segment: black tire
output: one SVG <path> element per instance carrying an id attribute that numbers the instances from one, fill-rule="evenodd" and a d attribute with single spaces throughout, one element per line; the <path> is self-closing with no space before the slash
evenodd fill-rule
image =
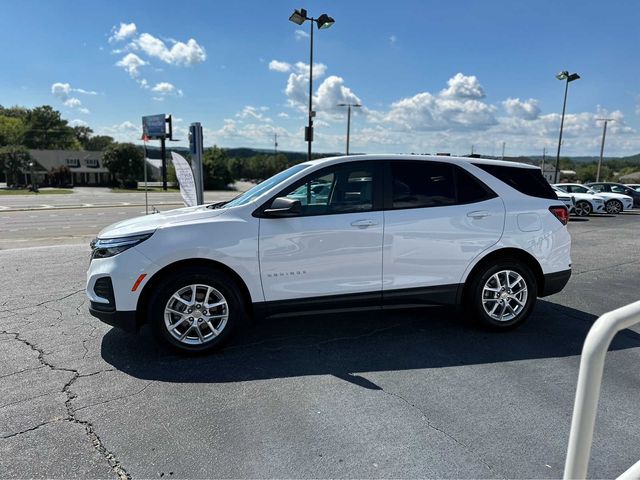
<path id="1" fill-rule="evenodd" d="M 150 300 L 148 312 L 148 321 L 157 339 L 166 346 L 184 353 L 195 353 L 212 352 L 222 347 L 244 320 L 246 315 L 245 307 L 238 287 L 230 277 L 222 272 L 210 268 L 194 267 L 189 267 L 181 270 L 164 279 L 156 288 Z M 182 289 L 186 289 L 192 285 L 200 285 L 196 290 L 195 299 L 200 303 L 191 307 L 187 307 L 176 301 L 174 295 Z M 205 301 L 212 298 L 217 298 L 217 294 L 221 294 L 226 303 L 211 310 L 206 310 Z M 165 321 L 165 310 L 169 305 L 170 300 L 172 306 L 180 309 L 184 308 L 185 317 L 180 325 L 180 316 L 168 313 L 169 319 Z M 221 324 L 222 327 L 217 335 L 207 326 L 206 319 L 202 314 L 203 310 L 208 314 L 213 313 L 220 316 L 227 316 L 223 318 L 210 320 L 210 324 L 217 330 Z M 180 328 L 174 329 L 177 336 L 187 329 L 191 329 L 183 342 L 170 333 L 167 322 Z M 191 322 L 196 318 L 198 336 L 202 342 L 198 344 L 186 342 L 195 342 L 198 340 L 189 338 L 195 335 L 196 329 Z M 207 299 L 201 300 L 208 292 L 208 286 L 214 289 Z M 193 317 L 186 317 L 187 308 L 194 310 Z M 197 321 L 202 316 L 202 322 Z"/>
<path id="2" fill-rule="evenodd" d="M 531 270 L 523 261 L 507 258 L 482 265 L 471 279 L 466 290 L 464 310 L 477 323 L 486 328 L 494 330 L 509 330 L 520 326 L 527 320 L 531 313 L 537 297 L 537 283 Z M 494 293 L 484 291 L 485 286 L 493 288 L 495 279 L 490 281 L 497 273 L 506 271 L 515 272 L 523 281 L 526 285 L 526 299 L 524 299 L 524 306 L 520 307 L 513 298 L 502 299 L 500 304 L 496 305 L 501 299 L 500 294 L 496 293 L 498 300 L 484 296 L 489 294 L 494 295 Z M 490 315 L 485 309 L 486 304 L 488 309 L 492 305 L 498 309 L 504 304 L 502 312 L 507 312 L 504 320 L 498 320 Z M 515 305 L 515 311 L 511 306 L 512 313 L 508 311 L 506 305 L 507 300 L 510 305 Z M 510 281 L 515 281 L 517 276 L 510 276 Z M 504 273 L 497 276 L 502 278 L 504 284 Z M 496 310 L 495 315 L 499 315 L 500 310 Z M 517 291 L 515 287 L 509 293 Z M 513 318 L 507 318 L 513 314 Z"/>
<path id="3" fill-rule="evenodd" d="M 592 207 L 590 203 L 588 201 L 584 200 L 579 200 L 581 201 L 576 202 L 575 211 L 578 216 L 582 217 L 590 215 L 592 212 Z"/>
<path id="4" fill-rule="evenodd" d="M 605 209 L 607 213 L 612 214 L 617 214 L 622 212 L 623 211 L 623 207 L 622 203 L 618 200 L 610 200 L 605 203 Z"/>

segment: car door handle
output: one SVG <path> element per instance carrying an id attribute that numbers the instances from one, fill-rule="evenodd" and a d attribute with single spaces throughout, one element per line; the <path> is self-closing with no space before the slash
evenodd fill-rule
<path id="1" fill-rule="evenodd" d="M 366 220 L 358 220 L 351 223 L 351 226 L 360 227 L 365 227 L 377 225 L 378 223 L 377 221 L 369 219 L 364 219 Z"/>
<path id="2" fill-rule="evenodd" d="M 469 217 L 478 219 L 490 216 L 490 212 L 483 210 L 479 210 L 481 211 L 474 211 L 467 213 L 467 217 Z"/>

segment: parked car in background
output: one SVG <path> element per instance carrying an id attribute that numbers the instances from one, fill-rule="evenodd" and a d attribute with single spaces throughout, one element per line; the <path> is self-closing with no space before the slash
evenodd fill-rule
<path id="1" fill-rule="evenodd" d="M 585 184 L 594 190 L 600 193 L 614 193 L 626 195 L 633 199 L 633 207 L 640 207 L 640 192 L 626 185 L 620 183 L 608 182 L 594 182 Z"/>
<path id="2" fill-rule="evenodd" d="M 604 192 L 598 192 L 586 185 L 575 183 L 563 183 L 557 185 L 563 190 L 572 194 L 577 193 L 587 193 L 598 196 L 603 198 L 605 203 L 605 212 L 611 214 L 617 214 L 623 211 L 633 209 L 633 198 L 627 195 L 617 193 L 602 191 Z"/>
<path id="3" fill-rule="evenodd" d="M 529 317 L 537 298 L 561 291 L 571 276 L 570 237 L 567 227 L 568 212 L 537 167 L 513 162 L 438 156 L 357 155 L 321 159 L 292 166 L 228 202 L 178 209 L 127 220 L 105 228 L 92 243 L 92 255 L 86 286 L 91 314 L 111 325 L 134 331 L 146 322 L 161 342 L 184 352 L 210 351 L 222 346 L 246 318 L 337 311 L 380 310 L 384 306 L 457 305 L 478 322 L 497 331 L 517 327 Z"/>
<path id="4" fill-rule="evenodd" d="M 579 216 L 587 216 L 593 213 L 605 213 L 605 200 L 601 196 L 588 193 L 573 191 L 570 192 L 567 188 L 566 184 L 554 184 L 554 188 L 562 192 L 571 194 L 575 201 L 575 206 L 574 213 Z"/>
<path id="5" fill-rule="evenodd" d="M 556 194 L 559 200 L 563 202 L 567 208 L 570 214 L 575 213 L 575 208 L 576 204 L 575 199 L 572 195 L 566 194 L 568 193 L 559 189 L 552 185 L 552 188 Z"/>
<path id="6" fill-rule="evenodd" d="M 640 192 L 640 184 L 635 183 L 633 184 L 624 184 L 627 186 L 635 190 Z"/>

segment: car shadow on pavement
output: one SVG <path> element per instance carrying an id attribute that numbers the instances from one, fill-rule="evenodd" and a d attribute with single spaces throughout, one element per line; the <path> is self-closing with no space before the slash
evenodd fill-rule
<path id="1" fill-rule="evenodd" d="M 185 356 L 168 351 L 157 345 L 147 327 L 139 335 L 129 334 L 113 328 L 103 337 L 101 354 L 104 360 L 119 370 L 138 378 L 181 383 L 218 383 L 312 375 L 332 374 L 358 384 L 357 372 L 386 371 L 448 367 L 579 355 L 586 335 L 597 317 L 591 314 L 540 299 L 530 320 L 518 329 L 507 332 L 490 332 L 467 325 L 450 311 L 431 309 L 380 312 L 376 313 L 311 316 L 261 321 L 236 338 L 220 352 L 207 355 Z M 640 347 L 640 334 L 626 329 L 615 337 L 610 349 L 617 350 Z M 361 385 L 366 388 L 375 388 L 370 385 Z"/>

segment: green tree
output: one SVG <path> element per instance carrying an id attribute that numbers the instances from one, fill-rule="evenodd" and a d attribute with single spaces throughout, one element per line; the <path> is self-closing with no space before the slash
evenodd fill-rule
<path id="1" fill-rule="evenodd" d="M 105 166 L 108 168 L 113 182 L 122 187 L 132 187 L 137 180 L 141 179 L 143 175 L 144 161 L 142 151 L 132 143 L 114 143 L 107 148 L 103 158 Z"/>
<path id="2" fill-rule="evenodd" d="M 77 125 L 72 127 L 73 133 L 75 137 L 85 150 L 87 149 L 86 146 L 90 139 L 93 132 L 91 128 L 85 125 Z"/>
<path id="3" fill-rule="evenodd" d="M 589 164 L 585 164 L 579 165 L 576 169 L 577 180 L 583 183 L 596 181 L 597 171 L 597 163 L 591 163 Z M 611 169 L 605 165 L 601 165 L 600 178 L 601 181 L 611 179 L 613 175 Z"/>
<path id="4" fill-rule="evenodd" d="M 20 117 L 13 117 L 2 115 L 0 115 L 0 146 L 9 145 L 18 145 L 22 144 L 26 130 L 25 122 Z"/>
<path id="5" fill-rule="evenodd" d="M 60 112 L 47 105 L 28 110 L 25 118 L 27 127 L 24 140 L 24 145 L 29 148 L 38 149 L 81 149 L 81 144 L 76 137 L 73 128 L 69 127 L 67 121 L 61 118 Z"/>
<path id="6" fill-rule="evenodd" d="M 204 186 L 205 190 L 225 189 L 234 180 L 228 168 L 228 164 L 226 155 L 224 151 L 216 146 L 206 150 L 203 157 L 203 168 Z"/>
<path id="7" fill-rule="evenodd" d="M 104 135 L 98 135 L 94 136 L 91 136 L 87 141 L 85 145 L 85 149 L 89 151 L 103 151 L 107 149 L 110 145 L 114 143 L 113 137 Z"/>
<path id="8" fill-rule="evenodd" d="M 28 151 L 25 147 L 17 145 L 11 145 L 0 148 L 0 169 L 6 172 L 7 185 L 18 185 L 21 172 L 26 168 L 31 157 Z"/>

